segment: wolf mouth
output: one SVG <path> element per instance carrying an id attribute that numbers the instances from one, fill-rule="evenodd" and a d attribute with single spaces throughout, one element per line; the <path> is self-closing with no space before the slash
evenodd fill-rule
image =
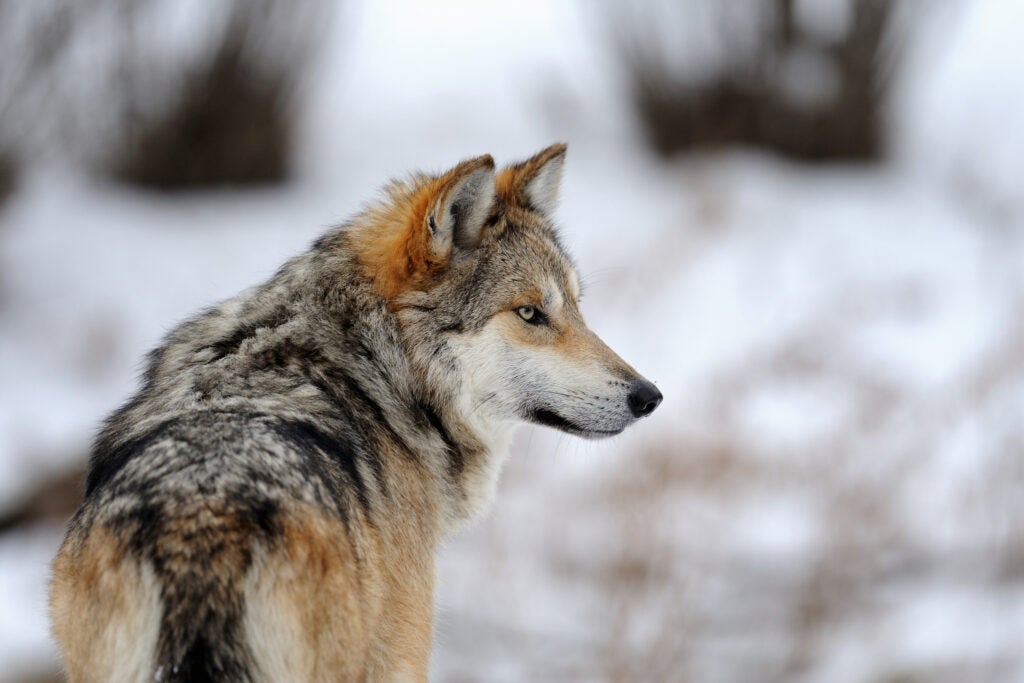
<path id="1" fill-rule="evenodd" d="M 588 438 L 610 437 L 621 433 L 624 429 L 604 430 L 585 428 L 575 423 L 547 408 L 535 408 L 530 413 L 530 420 L 538 424 L 555 428 L 568 433 Z"/>

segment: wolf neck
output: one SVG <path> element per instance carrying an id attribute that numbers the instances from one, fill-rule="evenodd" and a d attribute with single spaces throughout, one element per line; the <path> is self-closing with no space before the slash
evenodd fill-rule
<path id="1" fill-rule="evenodd" d="M 421 443 L 439 439 L 444 456 L 441 460 L 448 463 L 447 479 L 451 482 L 450 495 L 451 508 L 447 528 L 454 530 L 473 520 L 486 510 L 493 499 L 501 469 L 508 455 L 514 424 L 490 414 L 467 388 L 467 379 L 461 371 L 459 360 L 449 344 L 445 333 L 439 333 L 427 320 L 431 315 L 407 309 L 399 312 L 405 352 L 408 359 L 412 385 L 418 408 L 431 428 Z"/>
<path id="2" fill-rule="evenodd" d="M 482 514 L 493 498 L 500 470 L 508 453 L 513 425 L 474 410 L 461 400 L 463 386 L 458 372 L 450 372 L 457 363 L 441 334 L 434 330 L 426 344 L 420 327 L 410 326 L 393 303 L 383 296 L 375 281 L 345 255 L 331 267 L 336 285 L 332 296 L 316 300 L 313 304 L 324 307 L 316 317 L 328 321 L 322 344 L 329 349 L 330 373 L 344 382 L 330 387 L 350 411 L 348 417 L 387 425 L 385 440 L 414 457 L 438 498 L 438 530 L 444 536 Z M 380 407 L 379 412 L 353 414 L 350 404 L 355 394 L 364 403 L 371 400 Z M 406 480 L 400 476 L 389 484 L 401 487 Z M 400 501 L 402 495 L 390 497 Z"/>
<path id="3" fill-rule="evenodd" d="M 433 494 L 434 526 L 442 536 L 480 513 L 491 500 L 512 427 L 484 419 L 466 420 L 457 399 L 459 386 L 416 363 L 414 344 L 377 290 L 340 251 L 320 248 L 293 260 L 266 285 L 226 302 L 176 329 L 154 356 L 143 390 L 111 422 L 111 426 L 156 424 L 163 419 L 203 410 L 278 415 L 306 421 L 358 441 L 356 451 L 362 470 L 382 473 L 378 485 L 381 501 L 400 501 L 405 496 L 395 488 L 412 484 Z M 111 438 L 131 438 L 129 431 L 118 428 Z"/>

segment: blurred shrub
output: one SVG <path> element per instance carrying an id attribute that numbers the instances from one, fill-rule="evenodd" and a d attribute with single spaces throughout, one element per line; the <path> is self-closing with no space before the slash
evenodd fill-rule
<path id="1" fill-rule="evenodd" d="M 278 182 L 288 177 L 297 123 L 293 92 L 309 56 L 310 41 L 316 34 L 319 25 L 305 22 L 317 17 L 317 13 L 273 10 L 292 4 L 285 0 L 236 0 L 231 5 L 227 24 L 211 57 L 181 77 L 178 98 L 152 116 L 134 114 L 128 121 L 126 138 L 112 166 L 114 175 L 128 182 L 163 189 L 172 189 L 233 184 Z M 307 41 L 293 40 L 285 50 L 270 35 L 284 28 Z"/>
<path id="2" fill-rule="evenodd" d="M 84 467 L 74 466 L 66 469 L 49 472 L 38 481 L 34 481 L 13 499 L 0 501 L 0 533 L 42 522 L 65 523 L 70 518 L 82 501 L 84 494 L 85 473 L 84 466 L 87 458 L 83 455 L 81 462 Z"/>
<path id="3" fill-rule="evenodd" d="M 883 151 L 882 108 L 887 79 L 881 54 L 892 11 L 888 0 L 774 0 L 770 2 L 705 4 L 702 18 L 692 10 L 701 3 L 665 5 L 638 3 L 622 14 L 621 7 L 610 13 L 616 25 L 615 40 L 624 64 L 634 104 L 651 145 L 659 154 L 668 155 L 704 146 L 749 145 L 771 149 L 799 160 L 877 159 Z M 710 39 L 717 42 L 711 54 L 698 55 L 679 45 Z M 706 63 L 703 74 L 679 61 L 703 57 Z"/>
<path id="4" fill-rule="evenodd" d="M 299 117 L 299 87 L 324 34 L 332 4 L 327 0 L 46 0 L 36 3 L 0 2 L 0 148 L 9 143 L 28 164 L 47 159 L 71 162 L 133 184 L 165 189 L 281 181 L 289 175 Z"/>
<path id="5" fill-rule="evenodd" d="M 13 156 L 0 148 L 0 205 L 2 205 L 6 199 L 13 191 L 17 175 L 17 171 Z"/>

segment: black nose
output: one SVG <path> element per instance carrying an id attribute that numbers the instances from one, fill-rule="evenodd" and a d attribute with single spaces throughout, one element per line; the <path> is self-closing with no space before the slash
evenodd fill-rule
<path id="1" fill-rule="evenodd" d="M 631 412 L 636 418 L 648 416 L 658 407 L 664 397 L 654 384 L 645 380 L 635 380 L 627 398 L 627 402 Z"/>

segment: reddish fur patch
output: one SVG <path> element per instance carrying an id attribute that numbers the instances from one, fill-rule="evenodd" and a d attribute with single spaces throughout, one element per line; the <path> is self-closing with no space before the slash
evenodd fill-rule
<path id="1" fill-rule="evenodd" d="M 297 505 L 283 520 L 279 541 L 261 557 L 246 579 L 246 635 L 259 666 L 270 680 L 298 680 L 322 683 L 341 680 L 366 680 L 372 633 L 380 616 L 382 597 L 376 562 L 376 545 L 370 547 L 368 566 L 361 567 L 353 551 L 353 541 L 345 524 L 314 508 Z"/>
<path id="2" fill-rule="evenodd" d="M 401 293 L 420 285 L 444 267 L 444 260 L 435 255 L 431 242 L 431 233 L 427 224 L 428 212 L 436 197 L 438 180 L 430 180 L 414 188 L 400 187 L 393 190 L 386 206 L 371 210 L 364 225 L 353 232 L 354 244 L 360 262 L 385 298 L 392 300 Z"/>
<path id="3" fill-rule="evenodd" d="M 139 562 L 127 553 L 112 533 L 102 526 L 94 526 L 87 535 L 73 534 L 66 539 L 54 563 L 51 587 L 51 614 L 54 634 L 60 645 L 68 677 L 75 683 L 141 679 L 151 661 L 157 642 L 160 613 L 159 588 L 151 571 L 147 573 Z M 125 651 L 126 643 L 131 643 L 135 651 Z"/>
<path id="4" fill-rule="evenodd" d="M 439 274 L 447 264 L 451 252 L 447 249 L 440 253 L 435 248 L 434 235 L 428 222 L 431 217 L 465 177 L 485 166 L 494 166 L 490 156 L 482 156 L 462 163 L 439 177 L 422 176 L 407 183 L 397 184 L 391 188 L 387 202 L 370 210 L 353 231 L 353 244 L 361 264 L 385 298 L 392 301 L 403 292 L 421 288 Z"/>
<path id="5" fill-rule="evenodd" d="M 557 143 L 543 150 L 536 155 L 527 160 L 503 169 L 496 177 L 496 193 L 503 202 L 512 205 L 521 205 L 526 201 L 523 192 L 527 184 L 532 179 L 553 159 L 566 152 L 568 146 L 564 143 Z"/>

